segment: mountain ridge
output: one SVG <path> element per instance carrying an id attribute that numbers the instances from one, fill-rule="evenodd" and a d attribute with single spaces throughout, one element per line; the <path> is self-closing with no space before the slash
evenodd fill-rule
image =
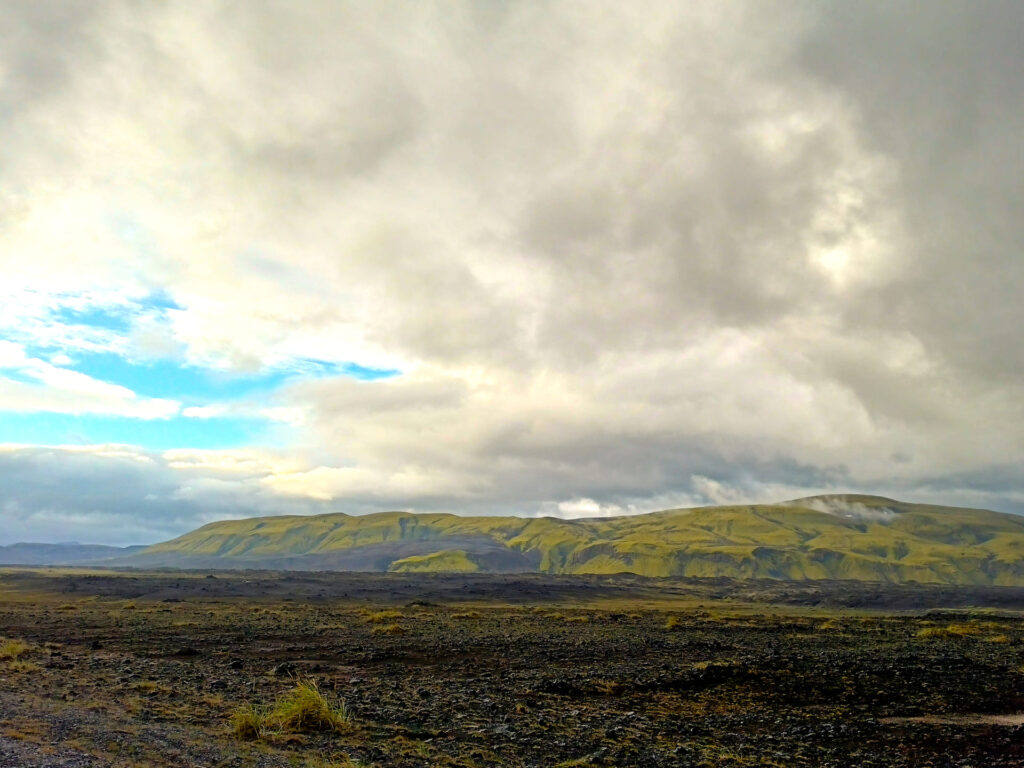
<path id="1" fill-rule="evenodd" d="M 8 545 L 0 545 L 0 565 L 67 565 L 100 563 L 127 556 L 145 549 L 146 547 L 137 545 L 122 547 L 93 544 L 82 544 L 75 542 L 53 543 L 18 542 Z"/>
<path id="2" fill-rule="evenodd" d="M 734 578 L 833 579 L 954 584 L 1024 585 L 1024 517 L 986 510 L 911 503 L 862 494 L 826 494 L 777 503 L 702 507 L 663 510 L 638 515 L 580 519 L 545 517 L 473 517 L 444 513 L 383 512 L 360 516 L 338 513 L 310 516 L 289 515 L 214 522 L 114 562 L 137 567 L 256 568 L 417 572 L 531 572 L 585 574 L 633 573 L 645 576 L 724 576 Z"/>

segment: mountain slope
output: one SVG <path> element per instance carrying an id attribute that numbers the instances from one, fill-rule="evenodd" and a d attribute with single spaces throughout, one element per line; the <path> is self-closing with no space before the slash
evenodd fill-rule
<path id="1" fill-rule="evenodd" d="M 144 549 L 140 546 L 120 547 L 71 543 L 52 544 L 38 543 L 17 543 L 0 547 L 0 565 L 62 565 L 99 563 L 134 553 Z"/>
<path id="2" fill-rule="evenodd" d="M 548 518 L 482 517 L 392 512 L 361 516 L 339 514 L 259 518 L 212 523 L 176 539 L 150 547 L 122 562 L 142 566 L 430 571 L 531 571 L 578 574 L 627 572 L 650 576 L 716 576 L 787 579 L 859 579 L 876 581 L 1024 585 L 1024 518 L 990 511 L 905 503 L 873 496 L 836 495 L 813 497 L 777 504 L 668 510 L 639 516 L 580 520 Z"/>

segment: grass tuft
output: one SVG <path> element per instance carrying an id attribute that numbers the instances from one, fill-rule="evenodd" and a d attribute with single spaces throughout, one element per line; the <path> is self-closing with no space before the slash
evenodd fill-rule
<path id="1" fill-rule="evenodd" d="M 231 715 L 232 730 L 235 736 L 240 739 L 249 741 L 258 740 L 264 736 L 265 730 L 264 717 L 257 708 L 248 703 Z"/>
<path id="2" fill-rule="evenodd" d="M 370 614 L 366 618 L 366 623 L 380 624 L 404 618 L 402 613 L 391 610 L 386 610 Z"/>
<path id="3" fill-rule="evenodd" d="M 295 687 L 278 700 L 268 719 L 280 730 L 296 733 L 306 733 L 343 730 L 349 725 L 350 721 L 345 705 L 332 706 L 320 691 L 316 682 L 312 680 L 299 681 Z"/>
<path id="4" fill-rule="evenodd" d="M 5 660 L 15 660 L 26 654 L 30 653 L 34 649 L 31 645 L 21 640 L 13 639 L 8 639 L 0 643 L 0 659 Z"/>
<path id="5" fill-rule="evenodd" d="M 392 624 L 380 626 L 376 626 L 371 630 L 371 634 L 380 634 L 395 635 L 404 634 L 406 630 L 400 625 L 396 623 L 392 623 Z"/>
<path id="6" fill-rule="evenodd" d="M 343 702 L 333 706 L 321 692 L 316 682 L 312 680 L 303 680 L 277 699 L 269 712 L 249 704 L 239 709 L 231 716 L 232 729 L 235 736 L 244 740 L 261 740 L 271 733 L 312 733 L 344 730 L 350 726 L 350 718 Z"/>

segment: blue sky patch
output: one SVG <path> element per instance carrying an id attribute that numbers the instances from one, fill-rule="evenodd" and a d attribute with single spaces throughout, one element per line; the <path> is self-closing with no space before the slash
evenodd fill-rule
<path id="1" fill-rule="evenodd" d="M 185 365 L 178 362 L 164 360 L 145 363 L 132 363 L 113 353 L 78 354 L 71 368 L 99 380 L 124 386 L 143 396 L 179 400 L 189 406 L 257 397 L 268 394 L 289 382 L 307 378 L 322 378 L 335 375 L 347 376 L 361 380 L 374 381 L 398 376 L 401 372 L 394 369 L 379 369 L 366 367 L 353 363 L 336 364 L 324 361 L 304 360 L 295 362 L 296 370 L 273 370 L 260 373 L 237 373 Z"/>
<path id="2" fill-rule="evenodd" d="M 177 418 L 166 420 L 144 420 L 112 416 L 84 415 L 38 412 L 32 413 L 0 412 L 0 442 L 45 445 L 84 445 L 106 443 L 131 444 L 154 450 L 165 450 L 177 448 L 214 449 L 220 450 L 280 442 L 272 436 L 281 429 L 281 424 L 270 424 L 262 419 L 226 418 L 197 419 Z"/>
<path id="3" fill-rule="evenodd" d="M 401 371 L 397 369 L 386 369 L 372 368 L 361 366 L 355 363 L 343 363 L 336 367 L 338 373 L 361 380 L 368 381 L 373 381 L 396 377 L 401 375 Z"/>
<path id="4" fill-rule="evenodd" d="M 81 325 L 109 330 L 121 333 L 129 333 L 131 321 L 130 315 L 122 307 L 114 310 L 92 307 L 85 309 L 77 309 L 63 305 L 52 312 L 52 318 L 60 325 Z"/>
<path id="5" fill-rule="evenodd" d="M 71 368 L 99 380 L 124 386 L 143 396 L 181 400 L 187 405 L 206 404 L 215 401 L 233 400 L 269 392 L 279 387 L 290 378 L 287 372 L 271 372 L 264 374 L 234 374 L 213 369 L 198 368 L 167 360 L 154 361 L 146 363 L 133 363 L 113 353 L 78 354 Z"/>

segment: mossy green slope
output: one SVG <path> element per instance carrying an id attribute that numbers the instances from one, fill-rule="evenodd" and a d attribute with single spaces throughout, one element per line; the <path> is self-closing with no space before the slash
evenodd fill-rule
<path id="1" fill-rule="evenodd" d="M 388 569 L 393 572 L 474 572 L 480 570 L 479 564 L 464 550 L 443 550 L 426 555 L 418 556 L 411 556 L 394 561 Z"/>
<path id="2" fill-rule="evenodd" d="M 742 578 L 808 579 L 834 578 L 905 582 L 1024 585 L 1024 518 L 990 511 L 905 503 L 879 497 L 846 495 L 814 497 L 780 504 L 677 509 L 636 516 L 582 520 L 546 518 L 484 517 L 392 512 L 361 516 L 339 514 L 261 518 L 218 522 L 145 550 L 140 557 L 160 555 L 213 558 L 227 567 L 259 567 L 260 558 L 319 556 L 366 547 L 397 548 L 388 571 L 488 571 L 496 549 L 522 554 L 541 571 L 552 573 L 633 573 L 650 576 L 724 576 Z M 416 555 L 398 552 L 417 541 Z"/>

